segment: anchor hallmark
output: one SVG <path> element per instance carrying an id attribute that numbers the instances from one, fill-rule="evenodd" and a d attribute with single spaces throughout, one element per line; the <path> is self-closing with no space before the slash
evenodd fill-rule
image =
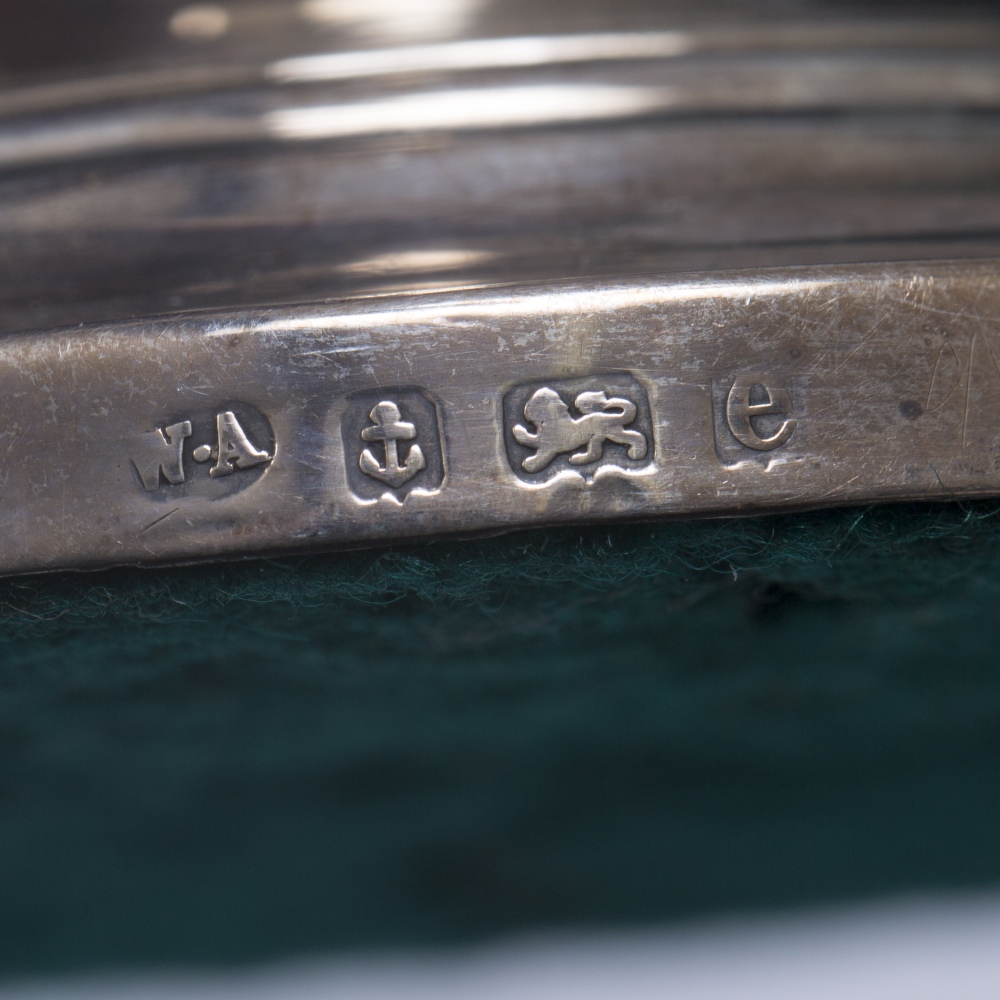
<path id="1" fill-rule="evenodd" d="M 397 489 L 411 480 L 426 467 L 426 460 L 419 444 L 411 444 L 405 459 L 400 464 L 399 443 L 412 440 L 418 435 L 414 424 L 403 420 L 398 406 L 393 401 L 381 401 L 370 411 L 370 419 L 373 426 L 365 427 L 361 432 L 362 439 L 367 442 L 381 442 L 384 450 L 385 466 L 381 465 L 371 450 L 367 448 L 362 451 L 359 461 L 359 467 L 365 474 Z"/>
<path id="2" fill-rule="evenodd" d="M 444 436 L 438 404 L 426 390 L 416 386 L 383 387 L 359 391 L 347 397 L 344 409 L 333 418 L 338 421 L 343 442 L 344 468 L 352 495 L 361 503 L 366 504 L 387 500 L 402 504 L 409 495 L 434 495 L 441 487 L 445 478 Z"/>

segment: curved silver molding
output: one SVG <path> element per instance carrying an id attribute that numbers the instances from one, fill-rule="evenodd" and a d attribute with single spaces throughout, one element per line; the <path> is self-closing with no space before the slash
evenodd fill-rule
<path id="1" fill-rule="evenodd" d="M 515 65 L 484 82 L 450 74 L 445 86 L 418 73 L 416 80 L 390 73 L 375 78 L 381 59 L 354 78 L 340 78 L 331 63 L 284 62 L 271 67 L 280 81 L 312 73 L 319 79 L 309 94 L 273 85 L 253 86 L 254 74 L 220 70 L 204 76 L 250 84 L 236 93 L 177 93 L 168 99 L 120 100 L 68 116 L 64 113 L 0 119 L 0 171 L 21 170 L 104 158 L 322 141 L 355 142 L 368 139 L 562 127 L 598 122 L 609 124 L 704 115 L 766 115 L 893 110 L 907 112 L 1000 111 L 1000 59 L 995 52 L 932 51 L 873 55 L 850 51 L 822 56 L 809 52 L 784 53 L 780 58 L 732 57 L 722 75 L 713 58 L 670 64 L 638 57 L 563 67 L 560 63 Z M 512 54 L 544 41 L 559 55 L 560 43 L 574 39 L 504 39 L 482 44 L 498 52 L 502 41 Z M 31 107 L 30 95 L 21 95 L 22 106 Z M 376 54 L 346 53 L 332 59 Z M 483 70 L 498 69 L 486 60 Z"/>
<path id="2" fill-rule="evenodd" d="M 0 572 L 228 557 L 555 524 L 680 515 L 715 515 L 885 500 L 940 499 L 1000 494 L 1000 260 L 724 273 L 706 276 L 537 284 L 459 292 L 359 298 L 326 305 L 225 314 L 198 314 L 0 339 Z"/>
<path id="3" fill-rule="evenodd" d="M 644 30 L 458 37 L 418 44 L 389 44 L 376 48 L 360 48 L 355 44 L 317 52 L 318 37 L 309 37 L 309 51 L 270 60 L 244 61 L 243 56 L 215 61 L 173 59 L 171 64 L 107 71 L 71 79 L 16 85 L 0 91 L 0 117 L 77 110 L 108 103 L 218 93 L 241 87 L 271 83 L 279 86 L 386 79 L 402 76 L 436 79 L 449 75 L 573 66 L 580 68 L 715 56 L 764 58 L 799 54 L 812 57 L 899 53 L 965 57 L 994 50 L 1000 43 L 1000 25 L 993 19 L 842 19 L 832 22 L 696 24 L 678 28 L 668 9 L 653 12 L 659 26 Z M 885 74 L 868 96 L 874 103 Z M 961 99 L 961 92 L 952 90 L 949 96 Z M 276 5 L 276 12 L 289 9 L 289 5 Z M 551 1 L 542 8 L 556 8 Z"/>

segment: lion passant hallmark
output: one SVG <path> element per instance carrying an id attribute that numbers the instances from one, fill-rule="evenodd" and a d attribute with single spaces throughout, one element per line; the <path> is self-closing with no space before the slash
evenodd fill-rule
<path id="1" fill-rule="evenodd" d="M 513 437 L 520 444 L 536 452 L 521 462 L 523 469 L 530 473 L 542 471 L 559 455 L 569 453 L 569 462 L 574 465 L 588 465 L 602 460 L 606 442 L 626 446 L 628 457 L 636 460 L 644 458 L 648 449 L 646 437 L 639 431 L 625 429 L 636 419 L 637 407 L 631 400 L 617 397 L 608 398 L 605 392 L 583 392 L 576 396 L 573 406 L 582 416 L 573 417 L 569 407 L 555 390 L 546 387 L 537 390 L 525 404 L 524 416 L 536 431 L 530 431 L 520 423 L 512 428 Z"/>
<path id="2" fill-rule="evenodd" d="M 518 386 L 507 393 L 504 400 L 504 438 L 511 469 L 521 479 L 532 484 L 547 483 L 562 473 L 571 472 L 588 481 L 599 471 L 615 470 L 631 472 L 649 467 L 654 453 L 653 424 L 647 393 L 637 378 L 627 373 L 611 373 L 573 379 L 554 379 Z"/>

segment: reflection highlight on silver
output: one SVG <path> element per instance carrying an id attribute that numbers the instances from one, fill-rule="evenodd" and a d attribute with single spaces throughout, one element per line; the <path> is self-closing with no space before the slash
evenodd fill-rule
<path id="1" fill-rule="evenodd" d="M 486 264 L 497 256 L 492 251 L 458 248 L 433 248 L 429 249 L 390 252 L 362 258 L 340 265 L 335 269 L 340 273 L 350 275 L 374 275 L 419 274 L 427 272 L 443 272 Z"/>
<path id="2" fill-rule="evenodd" d="M 180 8 L 170 17 L 169 26 L 170 33 L 182 40 L 195 42 L 215 40 L 225 35 L 231 26 L 231 16 L 227 8 L 219 4 L 199 3 Z"/>
<path id="3" fill-rule="evenodd" d="M 275 110 L 262 117 L 267 132 L 283 140 L 306 140 L 442 130 L 459 131 L 591 121 L 640 115 L 671 106 L 675 93 L 669 88 L 586 85 L 582 84 L 484 88 L 475 88 L 402 95 L 368 102 Z"/>
<path id="4" fill-rule="evenodd" d="M 383 41 L 394 41 L 422 38 L 444 38 L 459 34 L 467 27 L 476 13 L 484 7 L 484 0 L 302 0 L 297 5 L 299 16 L 311 24 L 324 28 L 341 28 L 361 36 L 367 36 Z"/>
<path id="5" fill-rule="evenodd" d="M 267 77 L 281 83 L 294 83 L 358 79 L 363 77 L 415 73 L 519 68 L 582 62 L 670 58 L 692 51 L 694 39 L 684 31 L 629 33 L 478 39 L 440 44 L 309 55 L 277 61 L 266 68 Z"/>

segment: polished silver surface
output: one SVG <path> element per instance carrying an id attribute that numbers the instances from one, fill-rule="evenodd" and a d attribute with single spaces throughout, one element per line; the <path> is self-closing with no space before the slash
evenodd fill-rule
<path id="1" fill-rule="evenodd" d="M 871 53 L 862 48 L 830 53 L 805 50 L 775 54 L 738 51 L 728 54 L 721 74 L 718 56 L 675 59 L 663 54 L 678 44 L 672 36 L 622 35 L 521 37 L 373 53 L 352 53 L 285 60 L 263 68 L 261 82 L 235 91 L 207 89 L 137 102 L 124 92 L 105 107 L 82 109 L 69 118 L 61 108 L 55 114 L 0 118 L 0 171 L 108 157 L 256 144 L 266 145 L 324 141 L 354 142 L 371 137 L 429 135 L 718 114 L 810 113 L 893 108 L 908 111 L 993 111 L 1000 108 L 1000 58 L 995 50 L 929 50 Z M 7 99 L 10 112 L 41 103 L 31 93 L 11 93 Z M 252 85 L 252 75 L 218 70 L 227 79 Z"/>
<path id="2" fill-rule="evenodd" d="M 544 284 L 444 294 L 374 297 L 322 307 L 182 318 L 8 337 L 0 345 L 0 410 L 3 446 L 0 570 L 7 572 L 226 556 L 627 517 L 736 513 L 907 498 L 947 498 L 1000 494 L 1000 262 L 985 261 L 722 274 L 687 278 Z"/>
<path id="3" fill-rule="evenodd" d="M 193 6 L 150 0 L 127 16 L 84 17 L 98 0 L 61 5 L 77 19 L 42 16 L 56 0 L 15 0 L 33 33 L 0 17 L 0 228 L 0 333 L 118 320 L 181 309 L 267 306 L 383 291 L 728 268 L 1000 255 L 1000 18 L 980 8 L 898 8 L 873 16 L 851 4 L 688 3 L 435 0 L 415 11 L 396 2 L 258 0 Z M 62 28 L 61 67 L 49 53 Z"/>

